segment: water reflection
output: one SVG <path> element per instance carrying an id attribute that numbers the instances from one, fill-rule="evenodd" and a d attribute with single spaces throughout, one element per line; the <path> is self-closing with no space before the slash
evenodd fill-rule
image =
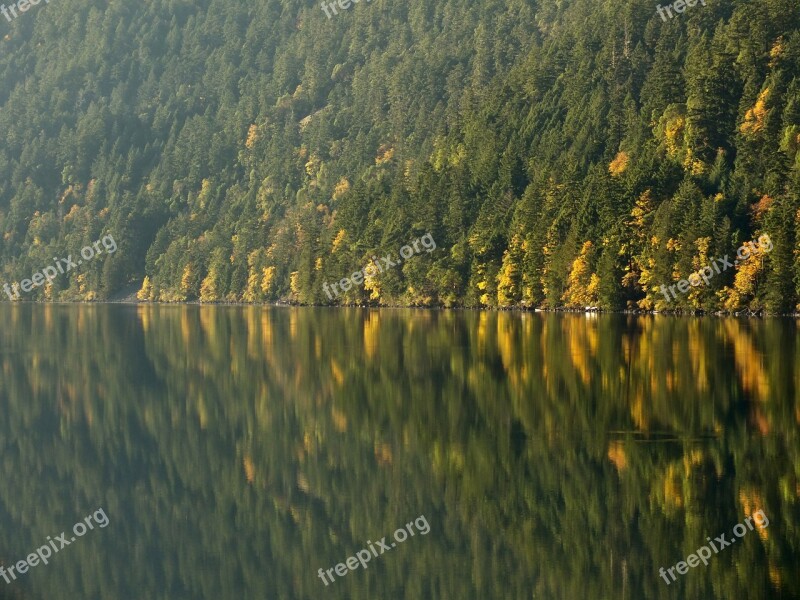
<path id="1" fill-rule="evenodd" d="M 103 505 L 112 523 L 10 585 L 0 582 L 0 597 L 45 599 L 461 598 L 796 598 L 800 592 L 798 573 L 800 470 L 797 327 L 793 321 L 428 311 L 0 304 L 0 442 L 4 485 L 0 487 L 0 565 L 20 560 L 82 515 Z M 426 514 L 432 530 L 325 588 L 316 569 L 331 567 L 421 514 Z M 769 515 L 770 529 L 747 536 L 667 587 L 657 574 L 759 509 Z"/>

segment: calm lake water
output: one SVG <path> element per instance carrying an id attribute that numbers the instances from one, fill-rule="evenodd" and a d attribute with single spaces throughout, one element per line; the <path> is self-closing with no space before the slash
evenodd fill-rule
<path id="1" fill-rule="evenodd" d="M 482 599 L 726 599 L 798 598 L 800 591 L 800 333 L 793 320 L 765 320 L 384 310 L 236 307 L 0 304 L 0 563 L 7 569 L 64 532 L 70 544 L 8 584 L 0 578 L 0 599 L 51 600 Z M 668 584 L 658 575 L 721 534 L 736 541 Z M 109 521 L 76 537 L 72 526 L 101 508 Z M 759 510 L 769 521 L 737 538 L 731 529 Z M 367 568 L 334 570 L 364 548 Z M 415 532 L 399 543 L 398 527 Z M 385 536 L 388 552 L 375 544 Z"/>

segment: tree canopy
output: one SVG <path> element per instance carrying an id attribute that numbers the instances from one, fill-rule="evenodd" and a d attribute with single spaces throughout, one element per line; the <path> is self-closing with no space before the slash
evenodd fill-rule
<path id="1" fill-rule="evenodd" d="M 373 254 L 385 254 L 430 231 L 439 247 L 346 292 L 338 302 L 459 306 L 598 306 L 606 308 L 795 310 L 800 296 L 800 10 L 794 0 L 712 0 L 663 22 L 649 0 L 459 0 L 359 3 L 329 20 L 316 2 L 224 0 L 154 0 L 144 3 L 58 0 L 0 25 L 0 129 L 0 273 L 6 281 L 19 280 L 106 233 L 116 236 L 120 251 L 83 267 L 82 277 L 63 277 L 31 294 L 34 298 L 94 300 L 133 288 L 143 300 L 329 303 L 321 285 L 361 269 Z M 659 290 L 767 232 L 775 250 L 667 303 Z"/>

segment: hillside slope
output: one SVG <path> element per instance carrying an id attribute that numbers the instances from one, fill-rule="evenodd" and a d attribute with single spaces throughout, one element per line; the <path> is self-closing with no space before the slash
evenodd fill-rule
<path id="1" fill-rule="evenodd" d="M 120 247 L 29 293 L 24 298 L 102 299 L 134 283 L 143 299 L 221 301 L 496 306 L 575 306 L 793 310 L 800 296 L 800 11 L 794 0 L 708 0 L 664 21 L 649 1 L 463 0 L 360 3 L 328 19 L 318 3 L 230 0 L 155 0 L 145 3 L 61 0 L 33 8 L 10 23 L 0 20 L 0 126 L 5 134 L 0 154 L 0 278 L 16 282 L 109 233 Z M 438 245 L 330 299 L 322 287 L 428 233 Z M 766 233 L 772 248 L 729 268 L 716 260 Z M 667 297 L 662 289 L 707 267 L 716 269 L 705 283 Z"/>

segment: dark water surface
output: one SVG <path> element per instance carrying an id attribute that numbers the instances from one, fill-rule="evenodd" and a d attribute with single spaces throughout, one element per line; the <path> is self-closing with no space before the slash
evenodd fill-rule
<path id="1" fill-rule="evenodd" d="M 800 589 L 800 336 L 795 321 L 386 310 L 84 305 L 0 305 L 0 563 L 7 569 L 59 535 L 101 508 L 108 519 L 9 584 L 0 578 L 0 599 L 53 600 L 482 599 L 726 599 L 798 598 Z M 669 585 L 658 575 L 721 534 L 737 540 Z M 759 510 L 770 521 L 736 539 L 731 529 Z M 343 576 L 334 569 L 363 548 L 368 562 Z M 334 583 L 323 584 L 319 570 L 333 569 Z M 416 533 L 398 544 L 397 528 Z M 388 552 L 375 545 L 385 535 Z"/>

